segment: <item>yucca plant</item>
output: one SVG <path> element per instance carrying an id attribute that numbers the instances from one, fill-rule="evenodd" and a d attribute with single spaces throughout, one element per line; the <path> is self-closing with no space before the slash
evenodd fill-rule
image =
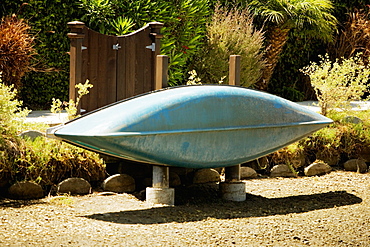
<path id="1" fill-rule="evenodd" d="M 265 54 L 267 65 L 261 80 L 257 83 L 256 88 L 266 91 L 268 87 L 269 82 L 284 46 L 288 39 L 289 32 L 293 29 L 298 29 L 306 35 L 310 37 L 327 41 L 332 40 L 333 33 L 336 29 L 337 20 L 331 13 L 333 6 L 331 0 L 249 0 L 248 4 L 251 10 L 264 26 L 266 29 L 266 54 Z"/>

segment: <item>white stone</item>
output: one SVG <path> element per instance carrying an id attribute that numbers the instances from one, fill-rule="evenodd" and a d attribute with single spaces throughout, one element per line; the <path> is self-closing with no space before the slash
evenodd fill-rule
<path id="1" fill-rule="evenodd" d="M 330 172 L 332 169 L 330 166 L 322 162 L 315 162 L 317 163 L 313 163 L 304 169 L 304 172 L 306 176 L 310 176 L 323 175 Z"/>
<path id="2" fill-rule="evenodd" d="M 241 167 L 240 170 L 240 179 L 244 179 L 255 178 L 259 175 L 257 173 L 253 168 L 249 167 Z"/>
<path id="3" fill-rule="evenodd" d="M 219 182 L 221 181 L 220 174 L 214 169 L 201 169 L 196 171 L 193 179 L 193 183 L 196 184 L 208 183 L 215 182 Z"/>
<path id="4" fill-rule="evenodd" d="M 298 176 L 289 168 L 289 166 L 281 164 L 282 165 L 276 165 L 271 169 L 270 173 L 270 177 L 294 177 Z"/>
<path id="5" fill-rule="evenodd" d="M 363 160 L 359 159 L 353 159 L 346 161 L 344 164 L 344 169 L 347 171 L 356 171 L 361 173 L 365 173 L 366 172 L 368 168 L 367 164 Z"/>
<path id="6" fill-rule="evenodd" d="M 29 199 L 36 199 L 41 198 L 44 196 L 44 192 L 41 186 L 38 184 L 34 182 L 28 181 L 24 181 L 22 182 L 18 182 L 12 185 L 8 190 L 8 192 L 10 197 L 16 199 L 24 199 L 22 200 Z"/>
<path id="7" fill-rule="evenodd" d="M 105 191 L 109 191 L 119 193 L 127 192 L 131 192 L 135 191 L 135 179 L 130 176 L 126 174 L 116 174 L 111 176 L 104 180 L 102 187 Z"/>
<path id="8" fill-rule="evenodd" d="M 89 182 L 82 178 L 69 178 L 59 183 L 57 187 L 57 193 L 64 193 L 73 194 L 81 194 L 79 195 L 87 194 L 91 193 L 91 186 Z"/>

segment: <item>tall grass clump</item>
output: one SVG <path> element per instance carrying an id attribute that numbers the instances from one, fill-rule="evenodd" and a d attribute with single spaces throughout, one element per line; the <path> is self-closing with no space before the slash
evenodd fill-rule
<path id="1" fill-rule="evenodd" d="M 0 71 L 2 71 L 2 76 L 7 85 L 14 85 L 14 87 L 19 89 L 21 86 L 21 79 L 27 71 L 29 71 L 31 67 L 30 65 L 32 57 L 35 53 L 35 51 L 33 47 L 34 43 L 34 39 L 29 33 L 30 27 L 23 19 L 19 19 L 14 15 L 10 16 L 1 18 L 0 29 Z"/>
<path id="2" fill-rule="evenodd" d="M 252 85 L 260 79 L 265 66 L 265 62 L 263 58 L 263 45 L 264 39 L 263 32 L 254 28 L 253 23 L 253 18 L 247 9 L 238 10 L 237 8 L 229 9 L 216 6 L 211 22 L 207 25 L 207 41 L 199 55 L 195 61 L 194 68 L 203 82 L 208 83 L 218 83 L 222 77 L 229 75 L 228 65 L 229 55 L 241 55 L 241 85 L 247 87 Z M 228 82 L 228 77 L 223 81 Z"/>

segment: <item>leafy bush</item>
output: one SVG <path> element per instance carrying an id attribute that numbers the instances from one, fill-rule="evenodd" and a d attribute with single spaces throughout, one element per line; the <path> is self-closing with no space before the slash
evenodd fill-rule
<path id="1" fill-rule="evenodd" d="M 314 62 L 309 66 L 305 67 L 301 71 L 310 77 L 311 83 L 315 90 L 321 109 L 321 114 L 326 115 L 329 108 L 335 108 L 348 109 L 351 100 L 360 100 L 364 93 L 368 91 L 367 82 L 370 76 L 370 65 L 365 65 L 359 54 L 355 56 L 345 59 L 340 62 L 337 58 L 334 63 L 329 59 L 328 55 L 321 57 L 321 61 L 318 64 Z"/>
<path id="2" fill-rule="evenodd" d="M 263 59 L 263 50 L 262 52 L 264 38 L 262 32 L 255 29 L 253 25 L 253 18 L 247 9 L 239 10 L 235 8 L 230 10 L 216 6 L 211 22 L 207 27 L 207 41 L 202 50 L 197 57 L 194 68 L 199 74 L 200 78 L 207 83 L 218 83 L 220 79 L 224 76 L 228 79 L 229 69 L 228 63 L 230 55 L 241 55 L 241 85 L 248 87 L 256 82 L 260 79 L 265 63 Z M 229 81 L 226 78 L 225 82 Z"/>
<path id="3" fill-rule="evenodd" d="M 105 167 L 104 163 L 98 154 L 87 151 L 56 140 L 39 137 L 34 140 L 21 138 L 17 135 L 22 131 L 31 129 L 44 131 L 47 127 L 46 125 L 25 122 L 25 118 L 30 111 L 26 109 L 22 109 L 22 103 L 16 99 L 16 90 L 11 86 L 7 86 L 0 82 L 0 179 L 5 178 L 11 181 L 33 180 L 44 186 L 48 186 L 59 183 L 64 179 L 70 177 L 81 177 L 91 181 L 100 181 L 105 178 Z"/>
<path id="4" fill-rule="evenodd" d="M 23 20 L 18 18 L 14 15 L 10 16 L 1 18 L 0 27 L 0 71 L 2 72 L 2 76 L 9 85 L 13 85 L 17 88 L 21 88 L 21 79 L 28 70 L 29 72 L 31 59 L 34 54 L 34 50 L 33 45 L 34 38 L 29 34 L 30 26 Z"/>

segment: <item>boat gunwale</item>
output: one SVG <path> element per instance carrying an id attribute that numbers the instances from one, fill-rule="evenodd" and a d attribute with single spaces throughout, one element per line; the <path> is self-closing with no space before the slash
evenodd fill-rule
<path id="1" fill-rule="evenodd" d="M 53 133 L 57 136 L 70 136 L 101 137 L 112 138 L 134 136 L 140 136 L 161 135 L 180 134 L 187 133 L 191 133 L 214 132 L 228 131 L 241 130 L 262 129 L 275 128 L 284 128 L 297 126 L 308 125 L 327 125 L 333 123 L 330 121 L 320 121 L 316 120 L 318 121 L 300 122 L 289 123 L 271 124 L 258 125 L 246 126 L 238 126 L 228 127 L 214 128 L 192 129 L 179 129 L 173 130 L 151 131 L 124 132 L 107 133 L 95 134 L 92 135 L 88 133 L 86 134 L 81 134 L 77 135 L 73 134 L 63 134 Z"/>

